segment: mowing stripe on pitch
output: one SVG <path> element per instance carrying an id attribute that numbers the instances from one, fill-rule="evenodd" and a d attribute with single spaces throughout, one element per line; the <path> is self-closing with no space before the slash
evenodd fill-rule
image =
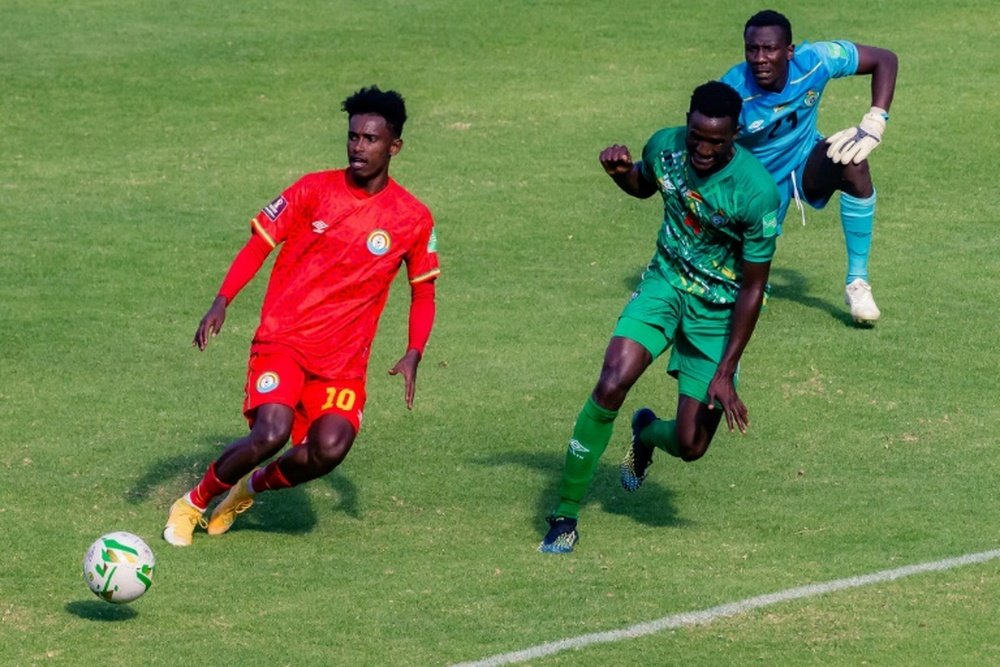
<path id="1" fill-rule="evenodd" d="M 452 667 L 492 667 L 528 661 L 570 649 L 575 649 L 594 644 L 614 642 L 641 637 L 666 630 L 707 623 L 719 618 L 734 616 L 756 609 L 787 601 L 812 597 L 841 590 L 865 586 L 928 572 L 941 571 L 1000 558 L 1000 549 L 996 549 L 938 561 L 919 564 L 789 589 L 784 591 L 759 596 L 698 611 L 681 613 L 611 631 L 599 632 L 542 644 L 522 650 L 497 655 L 472 662 L 458 664 Z"/>

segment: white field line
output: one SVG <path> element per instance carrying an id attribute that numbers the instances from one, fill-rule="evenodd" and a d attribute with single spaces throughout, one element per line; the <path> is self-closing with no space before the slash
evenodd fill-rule
<path id="1" fill-rule="evenodd" d="M 709 623 L 716 619 L 738 615 L 756 609 L 792 600 L 808 598 L 846 589 L 855 588 L 890 581 L 917 574 L 947 570 L 967 565 L 981 563 L 1000 558 L 1000 548 L 943 560 L 906 566 L 888 570 L 789 589 L 725 604 L 700 611 L 685 612 L 615 630 L 594 633 L 541 644 L 513 652 L 495 655 L 480 660 L 453 665 L 452 667 L 493 667 L 524 662 L 567 650 L 580 648 L 593 644 L 614 642 L 641 637 L 670 629 Z"/>

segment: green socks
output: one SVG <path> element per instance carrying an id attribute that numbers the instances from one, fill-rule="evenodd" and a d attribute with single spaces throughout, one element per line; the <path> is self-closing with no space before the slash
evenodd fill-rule
<path id="1" fill-rule="evenodd" d="M 640 434 L 640 439 L 643 444 L 653 446 L 666 452 L 672 456 L 676 457 L 680 456 L 677 434 L 676 420 L 669 420 L 657 419 L 649 424 Z"/>
<path id="2" fill-rule="evenodd" d="M 619 411 L 603 409 L 589 396 L 577 419 L 567 452 L 562 478 L 559 490 L 560 502 L 555 512 L 557 516 L 577 518 L 581 500 L 586 493 L 594 476 L 599 459 L 606 449 L 612 434 L 614 421 Z"/>
<path id="3" fill-rule="evenodd" d="M 577 418 L 567 452 L 559 490 L 560 501 L 555 511 L 556 516 L 578 518 L 580 504 L 592 481 L 600 458 L 609 444 L 618 411 L 602 408 L 589 396 Z M 639 434 L 643 443 L 660 449 L 675 457 L 680 457 L 676 420 L 656 419 Z"/>

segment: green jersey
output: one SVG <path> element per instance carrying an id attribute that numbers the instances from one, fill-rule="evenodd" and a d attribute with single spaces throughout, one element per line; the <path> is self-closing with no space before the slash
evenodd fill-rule
<path id="1" fill-rule="evenodd" d="M 699 177 L 689 165 L 686 143 L 686 127 L 662 129 L 654 134 L 643 149 L 641 168 L 645 178 L 657 185 L 664 203 L 664 217 L 657 243 L 657 250 L 647 270 L 657 272 L 679 289 L 694 294 L 711 303 L 735 303 L 741 284 L 743 261 L 766 263 L 774 256 L 778 226 L 779 195 L 772 177 L 750 152 L 734 144 L 735 155 L 723 168 L 705 178 Z"/>

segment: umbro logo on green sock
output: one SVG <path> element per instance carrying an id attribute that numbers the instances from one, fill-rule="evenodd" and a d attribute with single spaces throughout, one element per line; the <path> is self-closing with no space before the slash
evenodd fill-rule
<path id="1" fill-rule="evenodd" d="M 586 455 L 590 453 L 590 450 L 583 445 L 577 439 L 571 439 L 569 443 L 569 453 L 579 459 L 584 459 Z"/>

